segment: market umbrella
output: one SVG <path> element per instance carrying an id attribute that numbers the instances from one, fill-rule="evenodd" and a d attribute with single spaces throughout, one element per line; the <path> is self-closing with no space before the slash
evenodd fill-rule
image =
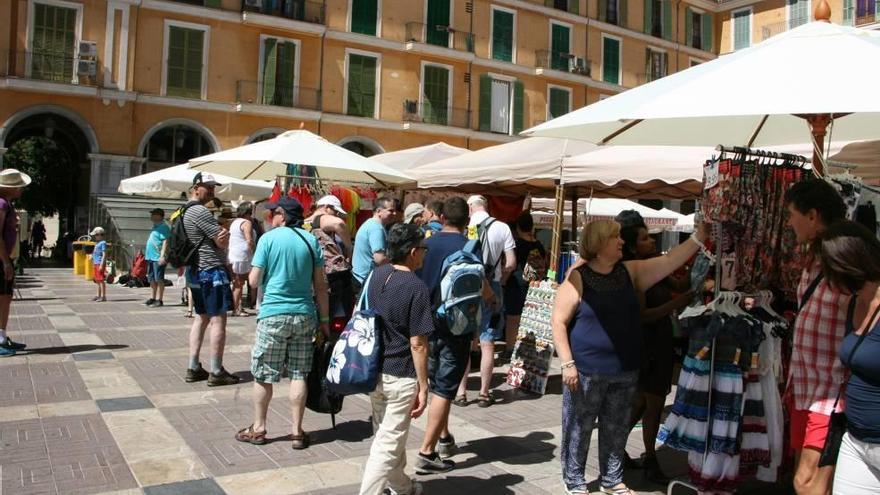
<path id="1" fill-rule="evenodd" d="M 452 146 L 443 142 L 439 142 L 434 144 L 375 155 L 368 159 L 388 166 L 401 171 L 406 171 L 414 167 L 429 164 L 444 159 L 471 153 L 468 149 Z"/>
<path id="2" fill-rule="evenodd" d="M 762 147 L 808 141 L 812 138 L 821 145 L 828 130 L 834 139 L 855 140 L 875 138 L 880 127 L 880 99 L 876 98 L 876 81 L 880 80 L 880 64 L 867 62 L 880 60 L 880 32 L 835 25 L 825 22 L 812 22 L 773 37 L 763 42 L 619 94 L 527 130 L 522 135 L 580 139 L 597 144 L 714 146 L 718 144 Z M 816 8 L 815 19 L 826 20 L 831 16 L 828 4 L 822 0 Z M 814 163 L 821 160 L 819 153 L 814 153 Z"/>
<path id="3" fill-rule="evenodd" d="M 365 183 L 387 185 L 397 185 L 413 182 L 407 175 L 392 168 L 370 160 L 362 156 L 329 142 L 323 138 L 305 130 L 292 130 L 283 133 L 275 138 L 195 158 L 189 161 L 189 167 L 243 179 L 253 179 L 272 180 L 279 176 L 287 175 L 288 166 L 293 164 L 313 167 L 316 177 L 330 182 Z"/>
<path id="4" fill-rule="evenodd" d="M 874 140 L 847 144 L 841 148 L 839 152 L 830 156 L 828 164 L 831 169 L 835 171 L 840 170 L 848 170 L 853 174 L 862 178 L 873 180 L 880 179 L 880 141 Z"/>
<path id="5" fill-rule="evenodd" d="M 193 177 L 199 172 L 189 168 L 187 164 L 181 164 L 156 171 L 128 178 L 121 181 L 117 191 L 123 194 L 145 196 L 159 198 L 175 199 L 186 193 L 192 185 Z M 217 188 L 215 195 L 222 200 L 227 201 L 241 199 L 255 201 L 267 198 L 271 194 L 273 184 L 265 181 L 237 179 L 219 174 L 215 174 L 215 178 L 222 186 Z"/>

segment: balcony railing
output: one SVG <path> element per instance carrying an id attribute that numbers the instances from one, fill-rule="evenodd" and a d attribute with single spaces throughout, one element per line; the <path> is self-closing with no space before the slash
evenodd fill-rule
<path id="1" fill-rule="evenodd" d="M 282 86 L 276 83 L 272 85 L 254 81 L 245 81 L 239 80 L 237 84 L 236 93 L 236 100 L 238 104 L 248 104 L 295 108 L 321 111 L 321 93 L 319 89 L 296 86 Z"/>
<path id="2" fill-rule="evenodd" d="M 660 74 L 642 73 L 638 73 L 637 76 L 637 81 L 639 85 L 640 85 L 655 81 L 664 77 L 669 74 Z"/>
<path id="3" fill-rule="evenodd" d="M 323 3 L 309 0 L 243 0 L 241 9 L 245 12 L 254 12 L 262 14 L 317 24 L 325 24 L 325 7 Z"/>
<path id="4" fill-rule="evenodd" d="M 789 29 L 789 23 L 784 21 L 766 25 L 762 27 L 762 41 L 782 33 Z"/>
<path id="5" fill-rule="evenodd" d="M 538 50 L 536 53 L 536 68 L 541 69 L 549 69 L 572 73 L 589 77 L 590 75 L 590 65 L 589 61 L 583 58 L 577 57 L 573 54 L 561 52 L 553 52 L 549 50 Z"/>
<path id="6" fill-rule="evenodd" d="M 420 105 L 418 101 L 406 100 L 403 104 L 403 121 L 456 127 L 465 129 L 470 127 L 470 112 L 465 109 L 455 108 L 443 106 L 441 107 L 432 107 L 424 103 Z"/>
<path id="7" fill-rule="evenodd" d="M 221 0 L 171 0 L 173 1 L 186 4 L 210 8 L 221 9 Z"/>
<path id="8" fill-rule="evenodd" d="M 544 6 L 568 12 L 575 14 L 579 14 L 579 0 L 544 0 Z"/>
<path id="9" fill-rule="evenodd" d="M 855 26 L 860 26 L 865 25 L 872 24 L 880 20 L 880 16 L 876 15 L 876 13 L 869 13 L 862 15 L 857 15 L 855 18 Z"/>
<path id="10" fill-rule="evenodd" d="M 96 58 L 81 58 L 74 55 L 40 51 L 23 52 L 8 52 L 5 62 L 0 68 L 3 76 L 88 86 L 97 86 L 99 81 L 100 61 Z"/>
<path id="11" fill-rule="evenodd" d="M 424 43 L 465 52 L 474 52 L 474 35 L 470 33 L 456 30 L 448 26 L 436 25 L 430 26 L 423 23 L 415 22 L 409 22 L 405 24 L 406 34 L 406 42 Z"/>

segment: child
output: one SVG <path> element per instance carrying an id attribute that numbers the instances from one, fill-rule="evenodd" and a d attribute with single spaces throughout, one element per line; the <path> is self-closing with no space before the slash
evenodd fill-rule
<path id="1" fill-rule="evenodd" d="M 97 284 L 98 290 L 97 296 L 92 300 L 102 302 L 106 302 L 106 287 L 105 274 L 107 258 L 106 254 L 107 244 L 104 238 L 105 230 L 101 227 L 95 227 L 90 234 L 96 243 L 92 256 L 93 268 L 93 281 Z"/>

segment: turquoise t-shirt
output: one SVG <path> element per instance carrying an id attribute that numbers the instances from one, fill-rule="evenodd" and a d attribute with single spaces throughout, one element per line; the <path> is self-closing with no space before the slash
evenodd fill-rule
<path id="1" fill-rule="evenodd" d="M 159 261 L 161 254 L 162 243 L 170 236 L 170 228 L 164 221 L 154 225 L 147 241 L 145 253 L 145 259 L 149 261 Z"/>
<path id="2" fill-rule="evenodd" d="M 359 229 L 356 235 L 354 243 L 352 261 L 353 274 L 360 282 L 364 282 L 365 279 L 374 267 L 373 254 L 380 251 L 384 251 L 386 246 L 386 235 L 384 227 L 377 219 L 371 218 L 364 223 Z"/>
<path id="3" fill-rule="evenodd" d="M 92 255 L 93 264 L 97 264 L 101 263 L 105 252 L 107 248 L 107 244 L 106 241 L 102 240 L 95 245 Z"/>
<path id="4" fill-rule="evenodd" d="M 323 270 L 324 262 L 322 251 L 317 239 L 310 233 L 301 229 L 296 229 L 301 237 L 288 227 L 277 227 L 260 237 L 251 265 L 263 269 L 262 286 L 264 294 L 259 313 L 258 319 L 276 315 L 305 314 L 316 314 L 313 287 L 313 270 Z M 314 256 L 313 260 L 306 242 L 310 243 Z"/>

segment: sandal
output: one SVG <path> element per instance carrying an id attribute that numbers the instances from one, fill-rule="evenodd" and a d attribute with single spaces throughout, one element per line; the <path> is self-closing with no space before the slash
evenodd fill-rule
<path id="1" fill-rule="evenodd" d="M 486 408 L 490 406 L 495 403 L 495 400 L 491 393 L 487 395 L 480 394 L 478 397 L 478 406 L 482 408 Z"/>
<path id="2" fill-rule="evenodd" d="M 300 435 L 292 435 L 292 449 L 297 450 L 302 450 L 306 449 L 309 445 L 309 438 L 308 433 L 304 432 Z"/>
<path id="3" fill-rule="evenodd" d="M 619 488 L 608 488 L 600 486 L 600 492 L 605 494 L 614 495 L 635 495 L 637 494 L 628 487 L 624 486 Z"/>
<path id="4" fill-rule="evenodd" d="M 248 427 L 237 432 L 235 438 L 237 441 L 257 445 L 262 445 L 266 443 L 266 431 L 258 432 L 254 431 L 253 424 Z"/>
<path id="5" fill-rule="evenodd" d="M 467 399 L 466 394 L 461 394 L 456 396 L 452 403 L 457 406 L 464 407 L 466 407 L 469 403 Z"/>
<path id="6" fill-rule="evenodd" d="M 185 313 L 185 317 L 188 318 L 193 318 L 193 311 L 191 310 L 187 310 Z"/>

